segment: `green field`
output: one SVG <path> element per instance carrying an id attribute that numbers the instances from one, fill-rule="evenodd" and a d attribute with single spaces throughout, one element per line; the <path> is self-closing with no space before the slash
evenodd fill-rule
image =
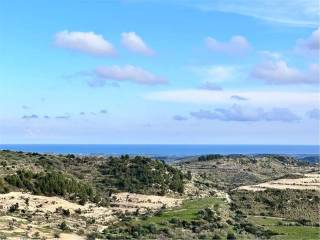
<path id="1" fill-rule="evenodd" d="M 215 198 L 210 197 L 206 198 L 202 198 L 193 200 L 185 200 L 179 208 L 169 210 L 165 210 L 162 214 L 158 216 L 154 216 L 150 217 L 145 220 L 139 221 L 139 223 L 145 224 L 149 223 L 153 223 L 158 224 L 162 222 L 166 222 L 173 218 L 175 218 L 188 221 L 193 220 L 197 218 L 197 214 L 200 209 L 208 208 L 209 207 L 214 208 L 218 203 L 219 207 L 223 207 L 225 204 L 222 198 Z"/>
<path id="2" fill-rule="evenodd" d="M 274 232 L 278 233 L 280 235 L 274 236 L 270 239 L 277 240 L 319 240 L 320 238 L 320 228 L 318 227 L 304 226 L 283 226 L 294 222 L 290 221 L 280 218 L 260 216 L 250 216 L 249 219 L 252 223 L 260 225 L 273 231 Z M 279 223 L 281 223 L 284 225 L 279 225 Z"/>

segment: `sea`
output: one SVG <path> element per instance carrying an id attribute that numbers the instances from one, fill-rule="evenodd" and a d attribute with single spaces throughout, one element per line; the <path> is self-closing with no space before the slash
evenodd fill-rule
<path id="1" fill-rule="evenodd" d="M 273 154 L 296 155 L 319 155 L 320 151 L 320 145 L 208 145 L 172 144 L 0 144 L 0 150 L 11 150 L 29 152 L 47 153 L 56 154 L 67 154 L 90 155 L 124 155 L 122 154 L 137 155 L 164 156 L 190 156 L 206 154 L 253 154 Z"/>

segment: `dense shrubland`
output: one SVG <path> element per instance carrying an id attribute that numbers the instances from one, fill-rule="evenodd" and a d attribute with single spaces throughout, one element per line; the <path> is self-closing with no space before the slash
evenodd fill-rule
<path id="1" fill-rule="evenodd" d="M 118 191 L 128 191 L 134 193 L 156 194 L 163 195 L 169 192 L 183 193 L 184 189 L 184 181 L 192 176 L 189 174 L 184 175 L 180 170 L 169 165 L 162 161 L 144 157 L 131 157 L 127 155 L 116 157 L 78 156 L 72 154 L 64 155 L 57 155 L 30 153 L 7 151 L 0 151 L 0 193 L 5 193 L 11 191 L 15 188 L 25 189 L 36 194 L 41 194 L 51 196 L 56 195 L 79 200 L 84 203 L 87 200 L 96 201 L 100 198 L 109 199 L 111 192 Z"/>
<path id="2" fill-rule="evenodd" d="M 312 190 L 291 190 L 293 189 L 282 190 L 266 189 L 268 190 L 255 192 L 249 191 L 234 191 L 231 195 L 233 201 L 231 205 L 232 209 L 236 210 L 236 209 L 250 215 L 258 215 L 280 217 L 304 223 L 304 225 L 313 225 L 319 223 L 319 218 L 318 209 L 320 202 L 319 192 Z"/>
<path id="3" fill-rule="evenodd" d="M 29 191 L 37 195 L 41 195 L 52 196 L 56 195 L 65 197 L 69 199 L 76 200 L 83 204 L 88 200 L 100 202 L 98 195 L 94 193 L 93 188 L 88 184 L 82 182 L 74 178 L 61 173 L 55 172 L 42 172 L 34 173 L 29 170 L 19 170 L 14 174 L 8 175 L 4 178 L 7 183 L 12 186 L 20 189 L 24 189 Z"/>
<path id="4" fill-rule="evenodd" d="M 99 166 L 100 173 L 104 176 L 103 183 L 110 188 L 115 188 L 120 190 L 139 193 L 154 193 L 163 195 L 169 190 L 174 192 L 183 193 L 184 187 L 184 176 L 181 171 L 168 165 L 161 161 L 143 157 L 130 158 L 129 156 L 123 156 L 119 158 L 111 157 L 104 163 Z"/>

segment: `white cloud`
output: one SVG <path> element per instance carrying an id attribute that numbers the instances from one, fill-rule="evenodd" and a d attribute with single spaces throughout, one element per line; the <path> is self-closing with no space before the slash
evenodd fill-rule
<path id="1" fill-rule="evenodd" d="M 220 90 L 222 90 L 222 88 L 216 84 L 212 82 L 208 81 L 204 82 L 202 85 L 201 84 L 199 88 L 202 89 L 215 91 Z"/>
<path id="2" fill-rule="evenodd" d="M 314 31 L 309 38 L 305 39 L 299 39 L 297 42 L 295 49 L 295 51 L 304 55 L 307 55 L 319 57 L 320 51 L 320 27 Z"/>
<path id="3" fill-rule="evenodd" d="M 296 121 L 300 119 L 296 114 L 292 113 L 289 109 L 285 108 L 274 108 L 270 110 L 265 110 L 261 108 L 251 108 L 245 107 L 235 104 L 228 108 L 217 108 L 212 111 L 206 110 L 202 110 L 190 113 L 191 116 L 198 119 L 216 120 L 227 121 L 278 121 L 289 122 Z"/>
<path id="4" fill-rule="evenodd" d="M 319 22 L 320 3 L 316 0 L 278 0 L 274 1 L 256 0 L 223 0 L 207 1 L 203 0 L 195 1 L 190 1 L 186 0 L 181 2 L 185 5 L 188 5 L 204 11 L 218 11 L 237 14 L 252 17 L 273 23 L 283 24 L 289 26 L 311 27 L 318 26 Z"/>
<path id="5" fill-rule="evenodd" d="M 267 60 L 273 59 L 271 60 L 277 60 L 282 58 L 282 54 L 280 52 L 268 51 L 261 51 L 259 52 L 262 57 Z"/>
<path id="6" fill-rule="evenodd" d="M 319 64 L 311 64 L 308 69 L 304 71 L 294 68 L 288 66 L 286 62 L 282 60 L 276 61 L 266 61 L 259 64 L 254 67 L 251 73 L 251 76 L 257 79 L 261 79 L 270 84 L 315 84 L 319 82 Z"/>
<path id="7" fill-rule="evenodd" d="M 40 117 L 38 115 L 34 114 L 30 115 L 25 115 L 21 118 L 24 119 L 28 119 L 26 120 L 33 119 L 37 119 Z"/>
<path id="8" fill-rule="evenodd" d="M 311 110 L 306 112 L 306 115 L 311 119 L 320 120 L 320 109 L 316 108 L 315 108 Z"/>
<path id="9" fill-rule="evenodd" d="M 193 73 L 197 75 L 206 81 L 214 83 L 215 82 L 222 82 L 231 79 L 237 74 L 239 74 L 240 70 L 240 67 L 231 65 L 211 65 L 207 66 L 196 66 L 190 67 L 190 69 Z"/>
<path id="10" fill-rule="evenodd" d="M 234 95 L 229 98 L 235 100 L 240 101 L 247 101 L 248 99 L 244 97 L 236 95 Z"/>
<path id="11" fill-rule="evenodd" d="M 133 52 L 140 53 L 149 56 L 154 54 L 154 51 L 150 48 L 147 45 L 139 35 L 138 35 L 134 32 L 125 32 L 121 34 L 121 41 L 122 45 L 128 49 Z"/>
<path id="12" fill-rule="evenodd" d="M 70 115 L 69 114 L 65 114 L 63 115 L 59 115 L 55 116 L 55 119 L 60 120 L 69 120 L 70 119 Z"/>
<path id="13" fill-rule="evenodd" d="M 173 119 L 177 121 L 184 121 L 188 120 L 188 118 L 180 115 L 177 115 L 173 116 Z"/>
<path id="14" fill-rule="evenodd" d="M 296 27 L 317 27 L 319 24 L 319 19 L 320 5 L 318 0 L 216 0 L 212 1 L 204 0 L 185 0 L 181 1 L 163 0 L 153 0 L 153 2 L 181 5 L 185 7 L 189 7 L 208 12 L 212 11 L 216 11 L 229 13 L 251 17 L 270 23 Z M 142 2 L 147 0 L 134 0 L 133 3 Z"/>
<path id="15" fill-rule="evenodd" d="M 217 40 L 211 37 L 207 37 L 205 40 L 205 44 L 208 49 L 214 52 L 217 52 L 229 54 L 233 55 L 234 54 L 242 54 L 246 52 L 246 51 L 250 49 L 250 45 L 246 38 L 238 35 L 239 36 L 234 36 L 228 41 L 230 42 L 220 42 Z"/>
<path id="16" fill-rule="evenodd" d="M 155 75 L 142 68 L 130 65 L 121 66 L 113 65 L 115 66 L 100 67 L 95 70 L 95 73 L 98 78 L 96 81 L 101 81 L 99 82 L 105 83 L 106 80 L 123 81 L 131 81 L 137 83 L 137 84 L 150 85 L 164 84 L 168 82 L 165 78 L 158 76 Z M 100 86 L 103 85 L 102 83 Z"/>
<path id="17" fill-rule="evenodd" d="M 54 42 L 57 47 L 69 49 L 77 51 L 86 53 L 97 56 L 111 56 L 115 54 L 115 49 L 111 43 L 104 39 L 102 35 L 95 34 L 94 32 L 75 32 L 64 30 L 66 31 L 58 32 L 55 36 Z"/>
<path id="18" fill-rule="evenodd" d="M 212 91 L 208 90 L 186 89 L 182 89 L 178 90 L 174 90 L 162 91 L 151 92 L 143 96 L 145 99 L 155 101 L 162 101 L 167 102 L 195 104 L 206 104 L 211 105 L 213 104 L 218 105 L 231 104 L 235 101 L 230 97 L 237 95 L 247 99 L 246 104 L 252 106 L 266 106 L 264 107 L 273 106 L 279 106 L 281 103 L 281 107 L 292 107 L 293 105 L 298 108 L 313 107 L 318 105 L 318 100 L 319 96 L 317 92 L 294 92 L 272 91 Z"/>

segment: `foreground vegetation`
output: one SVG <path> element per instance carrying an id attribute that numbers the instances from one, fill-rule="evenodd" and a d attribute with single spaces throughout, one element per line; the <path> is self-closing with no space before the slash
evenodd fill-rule
<path id="1" fill-rule="evenodd" d="M 28 153 L 8 151 L 1 151 L 0 154 L 0 191 L 7 192 L 17 188 L 25 189 L 34 193 L 47 195 L 54 194 L 61 196 L 75 195 L 83 200 L 87 199 L 91 199 L 97 196 L 108 198 L 112 192 L 122 191 L 126 191 L 134 193 L 139 193 L 163 195 L 169 192 L 183 193 L 184 187 L 184 179 L 185 175 L 179 170 L 168 165 L 161 161 L 139 156 L 135 157 L 130 157 L 126 155 L 118 157 L 80 157 L 72 154 L 64 155 L 53 155 L 33 153 Z"/>
<path id="2" fill-rule="evenodd" d="M 232 201 L 231 207 L 236 210 L 241 211 L 248 215 L 255 215 L 279 217 L 294 220 L 303 225 L 308 226 L 319 226 L 320 217 L 318 212 L 320 201 L 319 192 L 312 190 L 293 190 L 291 189 L 283 190 L 267 189 L 269 190 L 255 192 L 249 191 L 234 191 L 231 193 Z"/>
<path id="3" fill-rule="evenodd" d="M 262 216 L 249 216 L 250 222 L 263 227 L 272 231 L 278 233 L 278 235 L 272 237 L 272 239 L 283 240 L 318 240 L 320 235 L 319 231 L 319 227 L 311 226 L 305 226 L 298 222 L 287 220 L 283 218 L 272 217 Z"/>
<path id="4" fill-rule="evenodd" d="M 250 185 L 280 178 L 297 178 L 306 173 L 315 173 L 319 166 L 315 163 L 305 163 L 291 157 L 271 155 L 248 156 L 240 155 L 223 156 L 214 154 L 202 156 L 188 157 L 170 165 L 162 161 L 141 156 L 117 156 L 103 157 L 95 156 L 57 155 L 4 151 L 0 151 L 0 195 L 0 237 L 52 238 L 72 233 L 90 239 L 234 239 L 298 239 L 319 239 L 319 222 L 318 207 L 320 203 L 319 190 L 269 189 L 262 191 L 252 191 L 238 190 L 238 186 Z"/>

